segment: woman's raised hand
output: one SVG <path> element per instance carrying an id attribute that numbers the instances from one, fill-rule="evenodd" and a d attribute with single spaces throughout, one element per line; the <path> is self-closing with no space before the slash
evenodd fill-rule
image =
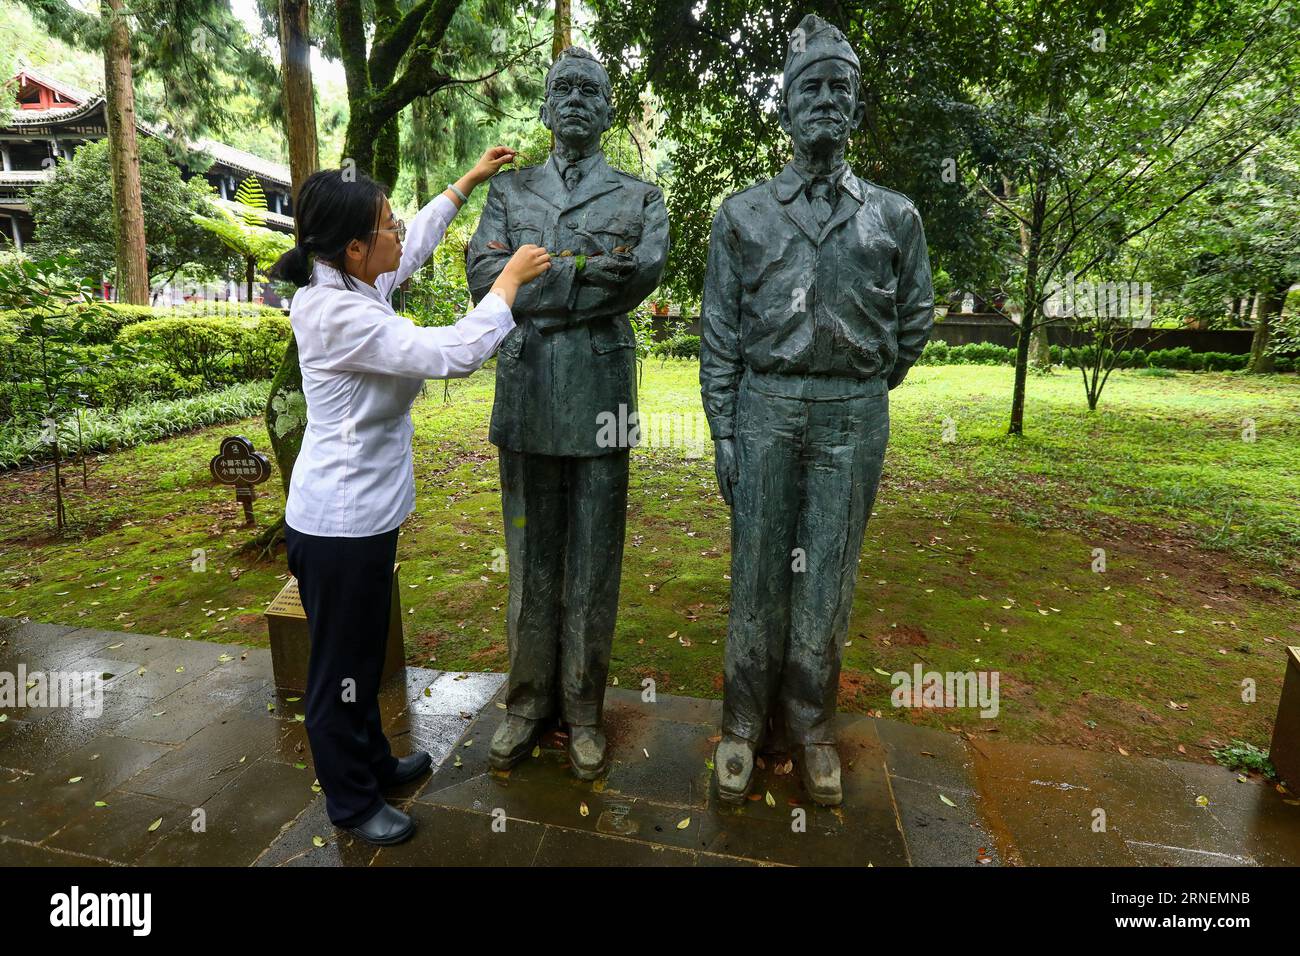
<path id="1" fill-rule="evenodd" d="M 514 160 L 517 154 L 515 150 L 508 147 L 498 145 L 487 148 L 468 175 L 474 179 L 476 183 L 481 183 L 486 181 L 496 174 L 502 166 Z"/>

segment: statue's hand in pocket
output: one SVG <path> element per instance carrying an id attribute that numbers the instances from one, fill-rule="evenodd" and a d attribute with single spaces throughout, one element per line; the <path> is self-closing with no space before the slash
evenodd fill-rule
<path id="1" fill-rule="evenodd" d="M 738 475 L 738 469 L 736 455 L 735 438 L 729 437 L 715 440 L 715 471 L 722 496 L 729 507 L 733 505 L 733 491 Z"/>

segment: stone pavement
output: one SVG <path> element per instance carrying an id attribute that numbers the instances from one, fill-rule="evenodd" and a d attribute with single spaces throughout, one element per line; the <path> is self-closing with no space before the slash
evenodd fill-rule
<path id="1" fill-rule="evenodd" d="M 0 865 L 188 865 L 330 866 L 473 865 L 1300 865 L 1300 811 L 1270 785 L 1211 765 L 1089 752 L 1071 748 L 976 741 L 894 720 L 841 715 L 839 731 L 846 800 L 833 811 L 810 804 L 782 755 L 768 755 L 756 781 L 755 798 L 739 809 L 718 804 L 709 765 L 720 712 L 720 702 L 661 695 L 652 705 L 631 692 L 611 687 L 605 711 L 613 764 L 603 780 L 587 784 L 569 776 L 559 734 L 509 774 L 492 774 L 485 765 L 490 736 L 502 716 L 502 674 L 441 672 L 412 668 L 384 688 L 384 724 L 398 754 L 423 748 L 434 754 L 435 773 L 393 795 L 420 826 L 413 841 L 379 850 L 339 833 L 329 823 L 313 779 L 300 702 L 276 696 L 267 649 L 0 620 L 0 672 L 71 670 L 104 674 L 103 714 L 95 718 L 76 708 L 7 708 L 0 716 Z M 1105 830 L 1092 829 L 1097 809 L 1105 811 Z"/>

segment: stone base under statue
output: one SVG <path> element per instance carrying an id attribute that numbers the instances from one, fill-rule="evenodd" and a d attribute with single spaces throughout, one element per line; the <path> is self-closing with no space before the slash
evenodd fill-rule
<path id="1" fill-rule="evenodd" d="M 871 718 L 841 714 L 837 733 L 843 767 L 844 805 L 834 809 L 818 808 L 806 795 L 787 753 L 762 751 L 763 768 L 756 769 L 751 799 L 738 808 L 719 802 L 712 766 L 722 702 L 660 695 L 655 704 L 643 702 L 639 693 L 611 687 L 606 693 L 605 722 L 611 765 L 604 778 L 591 784 L 580 781 L 569 770 L 561 731 L 545 734 L 538 755 L 501 774 L 487 767 L 487 744 L 504 714 L 500 694 L 480 712 L 463 737 L 408 808 L 421 828 L 416 841 L 381 854 L 391 863 L 463 865 L 726 865 L 763 864 L 863 866 L 906 865 L 911 861 L 885 764 L 886 749 Z M 944 806 L 935 792 L 928 825 L 947 835 L 948 851 L 974 864 L 980 847 L 989 842 L 975 825 L 970 811 Z"/>

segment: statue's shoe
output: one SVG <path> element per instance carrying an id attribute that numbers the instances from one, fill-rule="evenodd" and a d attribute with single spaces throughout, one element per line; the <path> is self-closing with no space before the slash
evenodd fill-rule
<path id="1" fill-rule="evenodd" d="M 842 801 L 841 770 L 839 758 L 835 747 L 830 744 L 807 744 L 802 749 L 802 757 L 799 762 L 803 783 L 809 794 L 816 803 L 823 806 L 838 806 Z"/>
<path id="2" fill-rule="evenodd" d="M 489 762 L 492 768 L 498 770 L 508 770 L 532 752 L 541 735 L 543 728 L 543 721 L 526 718 L 512 714 L 508 714 L 493 736 L 490 749 Z"/>
<path id="3" fill-rule="evenodd" d="M 581 780 L 595 780 L 605 771 L 607 764 L 606 739 L 601 728 L 594 726 L 570 726 L 567 750 L 569 761 L 575 775 Z"/>
<path id="4" fill-rule="evenodd" d="M 731 734 L 724 734 L 715 749 L 714 765 L 717 778 L 720 799 L 728 803 L 738 804 L 743 803 L 751 786 L 754 767 L 755 744 L 749 741 Z"/>

